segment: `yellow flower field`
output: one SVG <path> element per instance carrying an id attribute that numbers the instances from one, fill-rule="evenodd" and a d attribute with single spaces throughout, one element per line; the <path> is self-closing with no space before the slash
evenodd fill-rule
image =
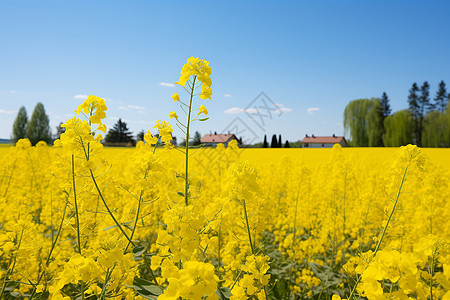
<path id="1" fill-rule="evenodd" d="M 214 148 L 176 148 L 171 145 L 172 124 L 159 120 L 155 127 L 159 134 L 148 131 L 135 148 L 103 148 L 101 142 L 107 108 L 103 99 L 90 95 L 76 110 L 77 115 L 62 125 L 67 129 L 52 147 L 40 141 L 34 148 L 27 139 L 19 140 L 15 147 L 0 147 L 0 299 L 253 299 L 450 299 L 450 187 L 450 149 L 422 149 L 409 145 L 398 149 L 342 148 L 337 145 L 332 149 L 239 149 L 236 142 Z M 187 103 L 176 93 L 171 98 L 184 109 L 169 115 L 189 139 L 189 132 L 195 121 L 206 121 L 207 109 L 192 102 L 194 95 L 207 100 L 211 95 L 211 71 L 207 61 L 191 58 L 183 68 L 178 84 L 184 87 L 191 99 Z M 186 121 L 181 120 L 182 111 L 186 113 Z"/>

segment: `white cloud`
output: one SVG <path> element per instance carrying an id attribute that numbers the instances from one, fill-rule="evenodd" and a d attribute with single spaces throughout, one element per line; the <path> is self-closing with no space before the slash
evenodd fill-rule
<path id="1" fill-rule="evenodd" d="M 315 112 L 320 110 L 320 108 L 316 107 L 310 107 L 312 108 L 307 108 L 307 113 L 312 115 Z"/>
<path id="2" fill-rule="evenodd" d="M 160 81 L 159 85 L 167 87 L 174 87 L 175 85 L 173 83 L 161 82 Z"/>
<path id="3" fill-rule="evenodd" d="M 233 107 L 224 111 L 225 114 L 236 114 L 244 112 L 251 113 L 261 113 L 261 111 L 257 109 L 253 108 L 245 109 L 243 108 Z"/>
<path id="4" fill-rule="evenodd" d="M 144 114 L 145 112 L 141 110 L 137 112 L 140 114 Z"/>
<path id="5" fill-rule="evenodd" d="M 291 112 L 292 110 L 291 108 L 281 107 L 279 107 L 279 108 L 274 111 L 277 112 Z"/>
<path id="6" fill-rule="evenodd" d="M 79 94 L 72 97 L 75 99 L 84 100 L 88 98 L 88 95 Z"/>
<path id="7" fill-rule="evenodd" d="M 16 113 L 18 111 L 11 111 L 0 109 L 0 114 L 8 114 L 8 115 Z"/>
<path id="8" fill-rule="evenodd" d="M 236 114 L 245 112 L 251 114 L 267 114 L 267 111 L 255 108 L 250 108 L 246 109 L 237 107 L 233 107 L 224 111 L 225 114 Z M 290 108 L 284 107 L 284 105 L 282 104 L 276 104 L 274 105 L 278 108 L 271 110 L 271 112 L 276 113 L 286 112 L 290 112 L 293 110 Z"/>
<path id="9" fill-rule="evenodd" d="M 14 94 L 16 93 L 16 90 L 10 90 L 9 93 Z"/>
<path id="10" fill-rule="evenodd" d="M 128 109 L 124 106 L 119 106 L 118 109 L 124 110 Z"/>
<path id="11" fill-rule="evenodd" d="M 232 97 L 231 94 L 224 94 L 224 97 L 227 98 L 231 98 Z"/>
<path id="12" fill-rule="evenodd" d="M 133 105 L 127 105 L 128 108 L 132 109 L 141 110 L 145 109 L 145 107 Z"/>

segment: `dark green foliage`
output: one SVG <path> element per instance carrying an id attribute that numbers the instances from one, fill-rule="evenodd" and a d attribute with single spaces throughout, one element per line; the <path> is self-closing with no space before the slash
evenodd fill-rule
<path id="1" fill-rule="evenodd" d="M 27 136 L 28 120 L 27 113 L 25 107 L 22 106 L 20 109 L 14 122 L 12 131 L 11 140 L 14 144 L 15 143 L 20 139 L 26 138 Z"/>
<path id="2" fill-rule="evenodd" d="M 44 105 L 41 103 L 37 103 L 30 120 L 28 124 L 27 135 L 32 145 L 36 145 L 40 141 L 44 141 L 50 144 L 51 140 L 51 133 L 48 116 L 46 115 Z"/>
<path id="3" fill-rule="evenodd" d="M 190 145 L 195 146 L 197 146 L 201 144 L 201 135 L 197 130 L 194 135 L 194 137 L 192 141 L 191 143 L 190 141 Z"/>
<path id="4" fill-rule="evenodd" d="M 125 145 L 129 144 L 134 145 L 135 141 L 132 134 L 129 130 L 126 123 L 119 119 L 112 129 L 109 130 L 105 138 L 105 142 L 111 144 L 118 144 Z"/>
<path id="5" fill-rule="evenodd" d="M 391 110 L 388 96 L 387 95 L 384 91 L 380 100 L 380 105 L 378 106 L 377 115 L 378 115 L 377 126 L 379 134 L 377 142 L 377 145 L 380 146 L 384 145 L 383 142 L 383 136 L 386 132 L 385 125 L 384 127 L 384 122 L 387 117 L 391 115 Z"/>
<path id="6" fill-rule="evenodd" d="M 141 130 L 137 135 L 137 141 L 144 141 L 144 137 L 145 133 L 144 130 Z"/>
<path id="7" fill-rule="evenodd" d="M 448 99 L 447 97 L 450 96 L 450 95 L 447 95 L 446 86 L 444 81 L 441 81 L 439 85 L 439 88 L 434 99 L 435 103 L 434 102 L 434 106 L 439 112 L 443 113 L 444 112 L 448 102 L 447 103 Z"/>
<path id="8" fill-rule="evenodd" d="M 408 102 L 409 106 L 409 110 L 412 118 L 413 123 L 414 141 L 415 141 L 417 145 L 419 145 L 418 140 L 419 142 L 421 138 L 420 117 L 420 111 L 419 98 L 417 94 L 419 90 L 417 83 L 414 83 L 409 91 Z"/>
<path id="9" fill-rule="evenodd" d="M 278 140 L 277 147 L 280 148 L 282 147 L 282 142 L 281 135 L 280 133 Z"/>
<path id="10" fill-rule="evenodd" d="M 285 148 L 290 148 L 290 145 L 288 140 L 286 140 L 284 147 Z"/>
<path id="11" fill-rule="evenodd" d="M 268 148 L 267 136 L 265 134 L 264 137 L 263 146 L 261 147 L 265 148 Z"/>
<path id="12" fill-rule="evenodd" d="M 278 148 L 278 143 L 276 135 L 275 134 L 272 136 L 271 147 L 272 148 Z"/>

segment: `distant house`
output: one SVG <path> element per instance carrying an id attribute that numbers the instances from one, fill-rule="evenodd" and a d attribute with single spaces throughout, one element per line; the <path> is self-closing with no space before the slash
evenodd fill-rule
<path id="1" fill-rule="evenodd" d="M 306 135 L 306 137 L 301 141 L 302 143 L 302 147 L 307 148 L 332 148 L 335 144 L 339 144 L 343 147 L 344 147 L 348 146 L 347 142 L 343 136 L 337 136 L 333 134 L 332 136 L 317 136 L 317 137 L 313 135 L 311 136 Z"/>
<path id="2" fill-rule="evenodd" d="M 228 144 L 231 140 L 235 140 L 239 142 L 239 141 L 234 134 L 207 134 L 201 138 L 201 143 L 206 145 L 204 146 L 217 146 L 217 144 L 221 143 L 225 145 L 226 146 L 228 146 Z"/>

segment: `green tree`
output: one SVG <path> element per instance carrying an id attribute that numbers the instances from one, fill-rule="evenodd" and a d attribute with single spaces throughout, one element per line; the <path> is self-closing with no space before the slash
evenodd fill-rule
<path id="1" fill-rule="evenodd" d="M 28 119 L 26 110 L 24 106 L 20 107 L 20 108 L 16 118 L 13 124 L 13 126 L 11 138 L 12 142 L 16 143 L 20 139 L 26 138 L 27 136 Z"/>
<path id="2" fill-rule="evenodd" d="M 446 89 L 446 86 L 444 81 L 441 81 L 439 85 L 439 88 L 434 99 L 434 104 L 435 108 L 443 114 L 447 105 L 448 97 Z"/>
<path id="3" fill-rule="evenodd" d="M 347 136 L 350 136 L 352 146 L 360 147 L 369 146 L 368 127 L 368 118 L 366 117 L 373 105 L 373 100 L 365 99 L 358 99 L 350 102 L 346 107 L 344 111 L 344 128 Z"/>
<path id="4" fill-rule="evenodd" d="M 368 140 L 368 147 L 378 147 L 383 145 L 383 141 L 382 138 L 384 125 L 381 127 L 381 120 L 383 120 L 379 113 L 382 106 L 380 100 L 376 98 L 371 99 L 372 103 L 370 108 L 366 117 L 367 134 Z"/>
<path id="5" fill-rule="evenodd" d="M 409 110 L 401 110 L 386 118 L 384 124 L 386 131 L 383 137 L 383 142 L 386 147 L 397 147 L 409 144 L 413 142 L 414 133 L 413 130 L 413 120 Z"/>
<path id="6" fill-rule="evenodd" d="M 290 148 L 290 145 L 288 140 L 286 140 L 284 147 L 285 148 Z"/>
<path id="7" fill-rule="evenodd" d="M 201 145 L 201 136 L 200 132 L 196 131 L 194 135 L 194 137 L 191 143 L 190 144 L 190 145 L 195 146 Z"/>
<path id="8" fill-rule="evenodd" d="M 144 141 L 144 138 L 145 134 L 144 130 L 141 130 L 137 135 L 137 141 Z"/>
<path id="9" fill-rule="evenodd" d="M 271 144 L 271 148 L 278 148 L 278 144 L 276 135 L 274 134 L 272 137 Z"/>
<path id="10" fill-rule="evenodd" d="M 45 112 L 45 109 L 43 104 L 39 102 L 35 107 L 30 120 L 28 124 L 27 132 L 27 136 L 29 139 L 32 145 L 36 145 L 40 141 L 44 141 L 50 144 L 51 140 L 51 132 L 49 122 L 49 118 Z"/>
<path id="11" fill-rule="evenodd" d="M 131 132 L 128 128 L 126 123 L 124 122 L 119 118 L 119 119 L 115 125 L 109 130 L 105 138 L 105 142 L 107 143 L 116 144 L 126 144 L 131 143 L 132 145 L 136 142 L 135 141 Z"/>
<path id="12" fill-rule="evenodd" d="M 263 147 L 262 145 L 263 148 L 268 148 L 267 135 L 264 135 Z"/>
<path id="13" fill-rule="evenodd" d="M 413 123 L 414 141 L 418 146 L 421 138 L 420 117 L 420 109 L 418 92 L 419 90 L 417 83 L 414 83 L 409 91 L 408 101 L 409 107 L 409 111 L 411 115 Z"/>
<path id="14" fill-rule="evenodd" d="M 280 133 L 278 140 L 277 147 L 280 148 L 282 147 L 282 140 L 281 135 Z"/>
<path id="15" fill-rule="evenodd" d="M 444 138 L 445 125 L 446 121 L 446 117 L 445 113 L 442 113 L 438 111 L 430 111 L 425 117 L 424 124 L 424 128 L 422 138 L 422 142 L 423 146 L 428 147 L 442 147 L 446 146 Z"/>
<path id="16" fill-rule="evenodd" d="M 378 118 L 378 124 L 377 126 L 380 133 L 378 143 L 381 147 L 382 143 L 382 137 L 385 133 L 386 131 L 384 125 L 384 121 L 387 117 L 391 115 L 391 110 L 388 96 L 387 95 L 384 91 L 380 100 L 380 106 L 378 106 L 378 112 L 377 110 Z"/>

